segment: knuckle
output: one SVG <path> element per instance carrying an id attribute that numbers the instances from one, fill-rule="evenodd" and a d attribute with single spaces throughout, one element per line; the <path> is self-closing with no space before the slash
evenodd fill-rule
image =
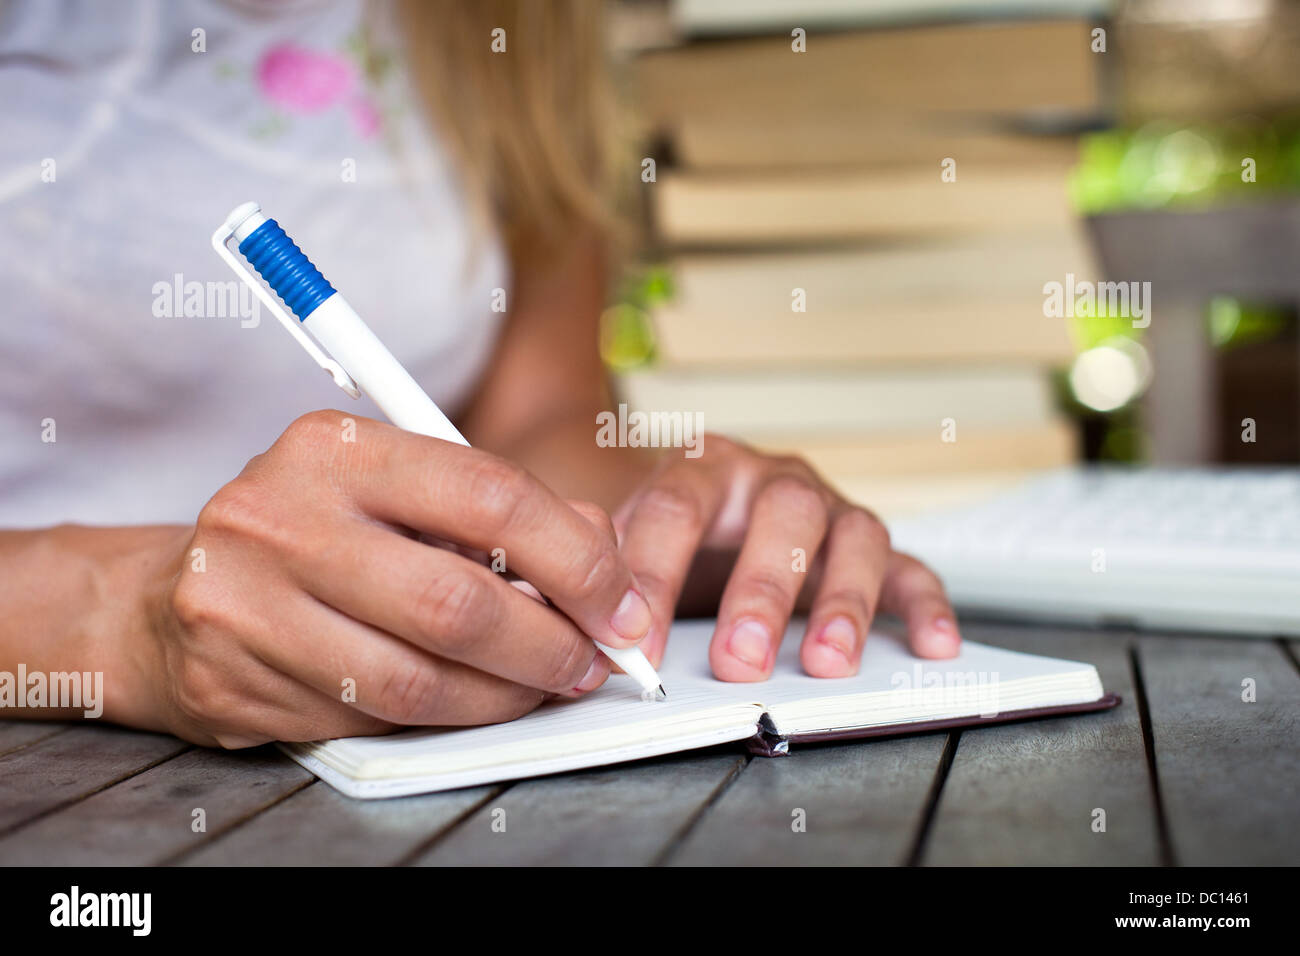
<path id="1" fill-rule="evenodd" d="M 582 499 L 568 499 L 569 506 L 593 523 L 605 526 L 612 522 L 609 514 L 603 507 L 596 503 Z"/>
<path id="2" fill-rule="evenodd" d="M 246 631 L 250 625 L 250 617 L 242 612 L 237 596 L 219 582 L 219 576 L 213 572 L 200 573 L 184 569 L 173 585 L 167 600 L 172 621 L 180 627 L 176 634 L 180 642 L 179 647 L 188 654 L 214 640 L 220 640 Z"/>
<path id="3" fill-rule="evenodd" d="M 289 424 L 277 443 L 294 450 L 317 446 L 323 441 L 337 442 L 342 417 L 339 412 L 330 410 L 313 410 L 302 415 Z"/>
<path id="4" fill-rule="evenodd" d="M 761 493 L 764 503 L 777 506 L 803 520 L 812 521 L 824 516 L 827 509 L 822 493 L 808 480 L 792 475 L 781 475 L 770 480 Z"/>
<path id="5" fill-rule="evenodd" d="M 573 585 L 571 591 L 572 596 L 580 601 L 586 601 L 605 593 L 616 580 L 620 563 L 618 552 L 612 542 L 605 541 L 599 544 L 579 561 L 572 575 Z"/>
<path id="6" fill-rule="evenodd" d="M 670 524 L 678 526 L 697 527 L 702 521 L 701 505 L 697 499 L 682 489 L 670 486 L 660 485 L 647 490 L 636 510 L 641 512 L 655 524 Z"/>
<path id="7" fill-rule="evenodd" d="M 891 545 L 891 538 L 887 527 L 873 513 L 859 506 L 852 506 L 838 518 L 837 525 L 844 533 L 863 536 L 870 545 L 881 550 L 888 551 Z"/>
<path id="8" fill-rule="evenodd" d="M 784 614 L 786 610 L 793 602 L 796 596 L 793 587 L 781 574 L 765 569 L 759 569 L 750 572 L 744 579 L 743 588 L 748 602 L 752 605 L 767 609 L 776 614 Z"/>
<path id="9" fill-rule="evenodd" d="M 499 535 L 527 516 L 529 507 L 534 499 L 534 486 L 532 478 L 525 469 L 514 463 L 495 457 L 484 457 L 473 469 L 470 485 L 470 500 L 474 502 L 476 521 L 490 535 Z"/>
<path id="10" fill-rule="evenodd" d="M 454 656 L 461 654 L 477 637 L 480 628 L 475 626 L 476 616 L 482 613 L 485 607 L 481 585 L 472 574 L 462 571 L 447 571 L 433 577 L 424 588 L 416 602 L 415 609 L 422 627 L 431 635 L 439 649 Z"/>
<path id="11" fill-rule="evenodd" d="M 210 530 L 263 541 L 284 540 L 289 537 L 289 530 L 285 522 L 283 509 L 277 508 L 272 500 L 256 482 L 245 478 L 238 478 L 222 487 L 203 507 L 198 518 L 199 527 Z"/>
<path id="12" fill-rule="evenodd" d="M 749 456 L 758 454 L 750 446 L 732 436 L 726 436 L 711 432 L 704 432 L 707 436 L 709 449 L 705 454 L 713 459 L 732 457 L 744 455 Z"/>
<path id="13" fill-rule="evenodd" d="M 545 694 L 542 690 L 519 686 L 502 695 L 500 700 L 491 707 L 486 719 L 493 723 L 512 721 L 526 715 L 536 709 L 545 699 Z"/>
<path id="14" fill-rule="evenodd" d="M 425 715 L 429 714 L 432 706 L 439 698 L 441 679 L 437 670 L 430 666 L 400 668 L 389 673 L 381 686 L 377 708 L 383 719 L 399 724 L 408 725 L 421 723 Z"/>
<path id="15" fill-rule="evenodd" d="M 800 480 L 815 487 L 823 483 L 812 465 L 803 457 L 797 454 L 781 454 L 770 457 L 770 465 L 777 474 Z"/>
<path id="16" fill-rule="evenodd" d="M 900 584 L 909 592 L 914 592 L 930 590 L 942 591 L 943 587 L 938 575 L 927 566 L 915 558 L 903 554 L 898 574 Z"/>
<path id="17" fill-rule="evenodd" d="M 250 495 L 239 478 L 223 486 L 201 509 L 197 518 L 197 527 L 217 531 L 232 531 L 242 526 Z"/>
<path id="18" fill-rule="evenodd" d="M 590 665 L 590 656 L 580 640 L 565 641 L 557 650 L 546 676 L 545 690 L 566 691 L 574 687 L 581 681 Z"/>
<path id="19" fill-rule="evenodd" d="M 638 567 L 634 573 L 638 588 L 642 595 L 650 600 L 652 608 L 656 607 L 656 601 L 665 600 L 675 595 L 676 586 L 670 578 L 664 574 L 662 570 L 656 568 Z"/>
<path id="20" fill-rule="evenodd" d="M 224 689 L 221 682 L 209 667 L 189 658 L 180 665 L 173 684 L 174 701 L 177 708 L 183 716 L 196 723 L 202 725 L 225 714 L 229 696 Z"/>
<path id="21" fill-rule="evenodd" d="M 171 614 L 187 633 L 214 623 L 216 609 L 201 574 L 183 573 L 173 588 L 170 596 Z"/>
<path id="22" fill-rule="evenodd" d="M 845 587 L 837 589 L 818 595 L 818 604 L 835 613 L 845 613 L 863 622 L 869 621 L 874 615 L 873 605 L 868 596 L 862 589 Z"/>

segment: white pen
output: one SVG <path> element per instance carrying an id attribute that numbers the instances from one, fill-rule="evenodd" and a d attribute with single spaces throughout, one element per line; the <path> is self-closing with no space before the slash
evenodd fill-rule
<path id="1" fill-rule="evenodd" d="M 394 424 L 408 431 L 468 446 L 468 442 L 345 300 L 276 223 L 263 215 L 257 202 L 247 202 L 234 209 L 212 236 L 212 247 L 311 356 L 352 399 L 366 393 Z M 613 648 L 597 642 L 597 647 L 641 686 L 644 696 L 661 700 L 667 697 L 658 674 L 639 648 Z M 227 247 L 232 236 L 239 250 L 296 316 L 295 322 Z"/>

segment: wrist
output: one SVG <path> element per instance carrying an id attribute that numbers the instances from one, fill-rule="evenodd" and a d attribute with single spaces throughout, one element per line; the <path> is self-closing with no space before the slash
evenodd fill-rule
<path id="1" fill-rule="evenodd" d="M 178 525 L 125 529 L 131 533 L 118 541 L 115 556 L 100 566 L 106 591 L 105 613 L 93 623 L 93 630 L 87 636 L 97 657 L 105 662 L 105 716 L 116 722 L 143 729 L 171 731 L 170 707 L 165 676 L 165 648 L 171 631 L 170 592 L 185 560 L 194 529 Z"/>
<path id="2" fill-rule="evenodd" d="M 29 649 L 30 667 L 48 671 L 89 673 L 102 690 L 100 719 L 149 730 L 168 730 L 166 701 L 162 699 L 162 634 L 166 624 L 166 598 L 193 531 L 179 526 L 96 528 L 66 525 L 40 532 L 31 543 L 28 571 L 44 581 L 42 606 L 35 610 L 47 640 Z"/>

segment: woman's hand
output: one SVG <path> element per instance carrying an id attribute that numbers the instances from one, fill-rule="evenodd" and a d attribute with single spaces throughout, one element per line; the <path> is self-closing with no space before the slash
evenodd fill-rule
<path id="1" fill-rule="evenodd" d="M 675 607 L 688 614 L 717 613 L 718 619 L 709 654 L 714 675 L 726 681 L 758 681 L 771 675 L 780 641 L 794 610 L 807 610 L 809 617 L 800 652 L 803 667 L 811 676 L 840 677 L 856 673 L 870 623 L 879 609 L 903 618 L 914 654 L 928 658 L 954 657 L 961 645 L 953 612 L 938 578 L 917 560 L 892 550 L 885 526 L 869 511 L 845 501 L 800 459 L 765 456 L 732 441 L 709 434 L 703 442 L 704 455 L 692 460 L 675 451 L 666 455 L 651 478 L 614 514 L 623 556 L 649 602 L 655 622 L 642 648 L 654 664 L 661 659 Z"/>
<path id="2" fill-rule="evenodd" d="M 563 501 L 518 466 L 481 451 L 413 434 L 370 420 L 325 410 L 300 419 L 205 505 L 191 536 L 157 588 L 150 684 L 159 690 L 151 722 L 196 742 L 236 748 L 276 739 L 293 741 L 382 732 L 396 725 L 467 725 L 511 719 L 533 709 L 549 694 L 575 696 L 603 684 L 610 667 L 592 640 L 624 648 L 643 637 L 652 621 L 602 512 Z M 536 601 L 467 553 L 493 554 L 548 597 L 554 608 Z M 458 549 L 429 546 L 421 537 L 454 544 Z"/>

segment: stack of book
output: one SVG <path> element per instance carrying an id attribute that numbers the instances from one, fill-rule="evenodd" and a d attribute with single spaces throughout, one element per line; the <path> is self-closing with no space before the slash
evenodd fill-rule
<path id="1" fill-rule="evenodd" d="M 890 515 L 960 501 L 1076 458 L 1074 429 L 1056 411 L 1051 373 L 1073 357 L 1066 321 L 1045 311 L 1045 284 L 1094 276 L 1083 234 L 1066 201 L 1067 174 L 1076 157 L 1075 133 L 1102 117 L 1102 53 L 1094 51 L 1094 6 L 1071 0 L 997 4 L 999 18 L 942 19 L 943 10 L 968 18 L 984 5 L 965 2 L 924 4 L 930 20 L 915 21 L 916 5 L 898 2 L 679 0 L 672 8 L 683 43 L 643 52 L 634 61 L 635 86 L 648 122 L 667 146 L 645 191 L 657 240 L 673 272 L 675 298 L 650 315 L 657 345 L 654 365 L 621 376 L 621 394 L 633 410 L 700 412 L 705 429 L 744 438 L 766 450 L 802 454 L 848 495 Z M 1046 17 L 1008 19 L 1003 13 L 1029 6 Z"/>

